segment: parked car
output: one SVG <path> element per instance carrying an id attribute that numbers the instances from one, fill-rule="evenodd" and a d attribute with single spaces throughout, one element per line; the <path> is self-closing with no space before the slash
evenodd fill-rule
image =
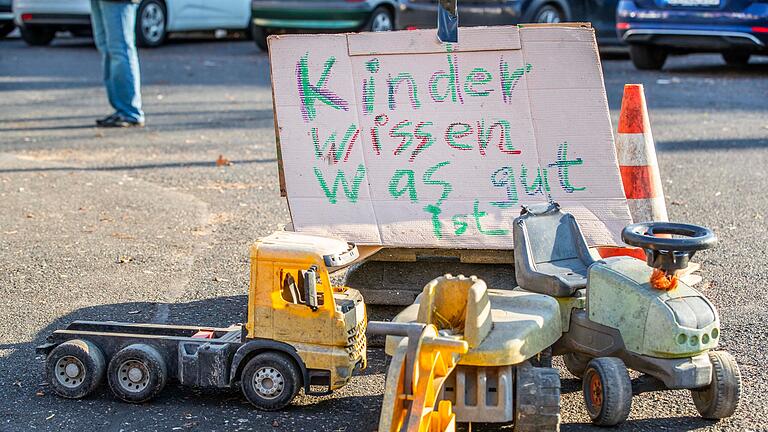
<path id="1" fill-rule="evenodd" d="M 142 0 L 138 9 L 136 27 L 137 42 L 140 46 L 153 47 L 160 46 L 171 32 L 200 31 L 222 29 L 244 30 L 250 27 L 250 0 Z M 29 45 L 47 45 L 53 40 L 57 31 L 70 31 L 77 35 L 86 35 L 91 33 L 90 15 L 90 0 L 12 0 L 16 22 L 21 30 L 22 37 Z"/>
<path id="2" fill-rule="evenodd" d="M 252 0 L 252 37 L 261 50 L 267 50 L 266 38 L 269 34 L 291 32 L 314 32 L 377 31 L 387 31 L 395 29 L 395 16 L 398 4 L 397 0 Z"/>
<path id="3" fill-rule="evenodd" d="M 259 47 L 266 50 L 266 36 L 274 33 L 299 32 L 382 31 L 436 27 L 438 0 L 252 0 L 253 37 Z M 592 21 L 601 44 L 618 44 L 615 28 L 615 13 L 617 0 L 460 0 L 458 4 L 460 26 L 480 26 L 516 24 L 521 22 L 554 23 L 569 21 Z"/>
<path id="4" fill-rule="evenodd" d="M 753 54 L 768 54 L 768 0 L 621 0 L 617 10 L 617 33 L 629 46 L 631 59 L 638 69 L 658 70 L 662 68 L 669 54 L 685 54 L 701 52 L 720 53 L 728 65 L 745 65 Z"/>
<path id="5" fill-rule="evenodd" d="M 12 0 L 0 0 L 0 39 L 4 38 L 14 30 L 15 26 L 13 18 L 12 7 Z"/>
<path id="6" fill-rule="evenodd" d="M 520 23 L 552 23 L 581 21 L 592 22 L 600 45 L 611 45 L 620 44 L 615 32 L 615 14 L 618 0 L 470 0 L 464 1 L 458 0 L 460 26 L 508 25 Z M 438 0 L 400 0 L 397 20 L 397 28 L 435 28 Z"/>

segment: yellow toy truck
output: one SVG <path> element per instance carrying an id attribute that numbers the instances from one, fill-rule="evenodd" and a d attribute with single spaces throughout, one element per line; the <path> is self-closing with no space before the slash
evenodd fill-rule
<path id="1" fill-rule="evenodd" d="M 115 396 L 124 401 L 138 403 L 150 400 L 161 391 L 169 379 L 176 379 L 183 385 L 213 388 L 230 388 L 239 385 L 246 398 L 257 408 L 270 411 L 282 409 L 292 401 L 302 387 L 307 395 L 325 395 L 345 385 L 356 367 L 366 367 L 366 311 L 362 296 L 355 290 L 332 285 L 328 270 L 349 265 L 359 258 L 357 247 L 344 241 L 289 232 L 278 232 L 255 242 L 251 249 L 251 265 L 247 323 L 224 328 L 112 322 L 75 321 L 64 329 L 54 331 L 36 351 L 46 354 L 45 369 L 52 388 L 58 395 L 67 398 L 81 398 L 91 393 L 105 378 Z"/>

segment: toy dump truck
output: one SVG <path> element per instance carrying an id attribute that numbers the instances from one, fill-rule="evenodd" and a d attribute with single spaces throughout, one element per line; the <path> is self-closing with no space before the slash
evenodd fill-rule
<path id="1" fill-rule="evenodd" d="M 359 256 L 356 245 L 339 240 L 287 232 L 278 232 L 256 242 L 251 248 L 251 266 L 247 323 L 223 328 L 132 323 L 76 321 L 49 336 L 45 344 L 36 349 L 46 355 L 46 373 L 53 391 L 64 398 L 81 398 L 92 392 L 105 378 L 116 397 L 128 402 L 144 402 L 156 396 L 170 379 L 177 379 L 182 385 L 213 388 L 230 388 L 239 385 L 246 398 L 256 407 L 263 410 L 278 410 L 289 404 L 303 386 L 306 395 L 325 395 L 345 385 L 356 367 L 366 367 L 366 311 L 362 296 L 355 290 L 331 285 L 329 270 L 352 264 Z"/>

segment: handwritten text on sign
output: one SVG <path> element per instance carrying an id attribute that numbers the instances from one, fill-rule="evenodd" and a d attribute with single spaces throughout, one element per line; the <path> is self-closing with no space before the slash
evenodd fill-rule
<path id="1" fill-rule="evenodd" d="M 571 28 L 505 28 L 461 30 L 460 45 L 438 44 L 432 31 L 373 34 L 280 37 L 270 40 L 276 113 L 288 198 L 296 230 L 338 235 L 360 243 L 400 246 L 511 248 L 511 223 L 521 204 L 554 200 L 576 213 L 593 241 L 610 242 L 629 219 L 618 175 L 603 86 L 591 30 Z"/>

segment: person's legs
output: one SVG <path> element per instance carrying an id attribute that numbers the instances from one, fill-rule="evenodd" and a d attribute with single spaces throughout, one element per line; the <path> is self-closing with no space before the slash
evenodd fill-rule
<path id="1" fill-rule="evenodd" d="M 126 120 L 135 123 L 144 121 L 140 89 L 140 74 L 138 57 L 135 42 L 135 28 L 137 5 L 132 3 L 120 2 L 100 1 L 101 12 L 104 19 L 106 38 L 106 43 L 110 64 L 109 78 L 112 82 L 113 90 L 113 99 L 111 103 L 121 117 Z"/>
<path id="2" fill-rule="evenodd" d="M 109 103 L 114 107 L 114 88 L 110 77 L 111 63 L 109 53 L 107 47 L 107 43 L 104 17 L 102 13 L 100 0 L 91 0 L 91 18 L 93 33 L 93 37 L 96 47 L 102 56 L 103 78 Z"/>

